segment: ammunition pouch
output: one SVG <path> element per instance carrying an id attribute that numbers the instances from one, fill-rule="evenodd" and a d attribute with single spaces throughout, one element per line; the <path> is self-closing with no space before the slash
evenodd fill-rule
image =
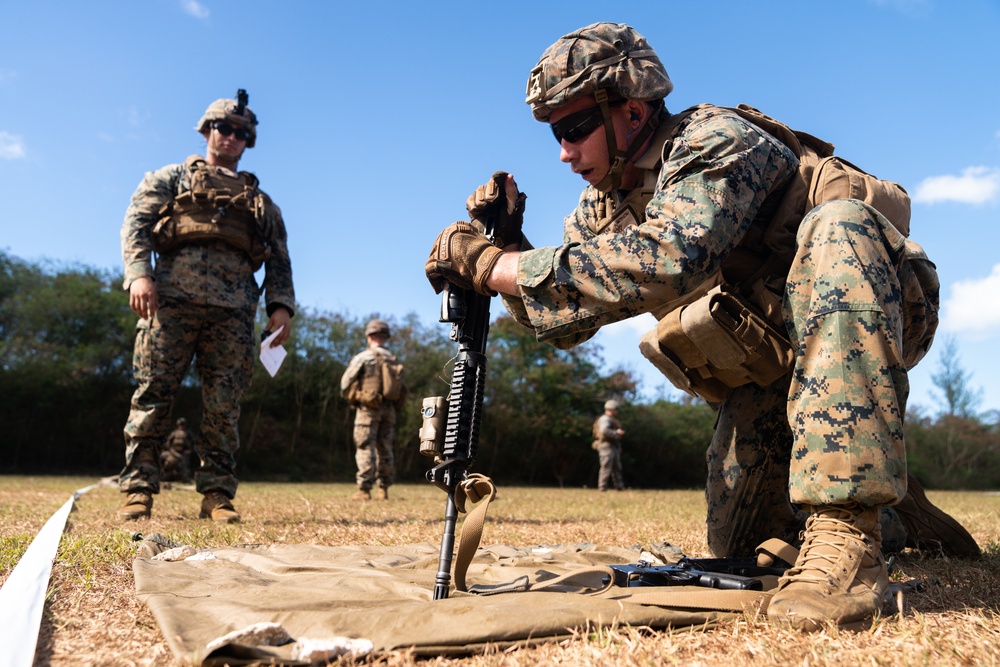
<path id="1" fill-rule="evenodd" d="M 259 236 L 251 231 L 246 223 L 228 217 L 216 222 L 210 219 L 205 220 L 191 215 L 167 215 L 159 220 L 153 228 L 151 235 L 152 248 L 159 254 L 166 254 L 187 243 L 208 242 L 220 241 L 246 253 L 250 259 L 254 272 L 270 257 L 270 249 Z"/>
<path id="2" fill-rule="evenodd" d="M 403 365 L 384 359 L 379 359 L 381 382 L 381 392 L 384 400 L 391 403 L 399 404 L 406 400 L 409 394 L 409 389 L 402 380 L 404 369 Z"/>
<path id="3" fill-rule="evenodd" d="M 364 388 L 361 382 L 355 381 L 350 384 L 344 394 L 349 404 L 355 407 L 363 407 L 373 409 L 377 409 L 381 407 L 383 398 L 379 391 L 368 388 Z"/>
<path id="4" fill-rule="evenodd" d="M 673 310 L 660 320 L 655 329 L 646 333 L 640 341 L 640 350 L 677 388 L 715 403 L 724 400 L 733 388 L 752 382 L 765 387 L 792 370 L 794 355 L 787 335 L 764 317 L 745 299 L 721 284 L 693 303 Z"/>
<path id="5" fill-rule="evenodd" d="M 151 230 L 151 243 L 153 250 L 160 254 L 166 254 L 187 243 L 210 242 L 221 242 L 247 253 L 255 272 L 271 255 L 269 240 L 274 232 L 272 223 L 267 218 L 265 196 L 257 190 L 255 176 L 244 172 L 230 176 L 210 170 L 203 160 L 190 158 L 185 164 L 190 172 L 191 189 L 179 194 L 159 210 L 159 218 Z"/>

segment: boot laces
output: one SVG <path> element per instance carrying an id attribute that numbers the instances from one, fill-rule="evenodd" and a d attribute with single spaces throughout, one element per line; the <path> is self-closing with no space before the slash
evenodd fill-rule
<path id="1" fill-rule="evenodd" d="M 860 546 L 862 552 L 868 548 L 866 535 L 853 524 L 854 515 L 848 510 L 832 509 L 812 516 L 807 520 L 806 531 L 807 536 L 794 567 L 788 570 L 782 578 L 786 584 L 794 581 L 817 584 L 835 589 L 839 577 L 848 573 L 848 563 L 854 560 L 857 556 L 852 544 Z"/>

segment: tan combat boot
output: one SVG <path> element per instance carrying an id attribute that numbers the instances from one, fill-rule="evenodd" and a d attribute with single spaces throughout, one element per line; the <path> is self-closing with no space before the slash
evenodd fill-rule
<path id="1" fill-rule="evenodd" d="M 216 490 L 205 492 L 202 503 L 199 518 L 211 518 L 213 521 L 223 523 L 238 523 L 241 519 L 240 515 L 235 509 L 230 498 L 220 491 Z"/>
<path id="2" fill-rule="evenodd" d="M 153 502 L 152 494 L 147 491 L 137 491 L 129 493 L 125 503 L 122 508 L 118 509 L 117 516 L 122 520 L 126 520 L 148 519 L 151 515 L 151 509 Z"/>
<path id="3" fill-rule="evenodd" d="M 906 546 L 924 551 L 940 552 L 945 555 L 963 557 L 979 557 L 981 553 L 979 546 L 966 529 L 953 518 L 932 504 L 928 500 L 920 483 L 911 475 L 907 475 L 907 493 L 899 503 L 891 508 L 899 517 L 906 531 Z"/>
<path id="4" fill-rule="evenodd" d="M 353 500 L 364 501 L 371 499 L 371 494 L 369 489 L 359 488 L 351 497 Z"/>
<path id="5" fill-rule="evenodd" d="M 854 506 L 817 506 L 810 508 L 812 514 L 806 523 L 804 542 L 794 565 L 781 578 L 768 607 L 768 619 L 806 631 L 816 631 L 830 624 L 846 627 L 860 627 L 880 611 L 888 584 L 887 568 L 880 551 L 881 542 L 879 508 Z"/>
<path id="6" fill-rule="evenodd" d="M 388 500 L 389 496 L 388 495 L 388 488 L 379 486 L 377 494 L 378 492 L 377 498 L 380 500 Z"/>

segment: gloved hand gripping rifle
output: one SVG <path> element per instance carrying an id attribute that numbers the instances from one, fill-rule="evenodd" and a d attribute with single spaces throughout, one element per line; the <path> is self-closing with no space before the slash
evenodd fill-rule
<path id="1" fill-rule="evenodd" d="M 452 324 L 450 338 L 459 344 L 453 368 L 449 397 L 425 397 L 422 408 L 421 454 L 435 457 L 436 465 L 426 473 L 427 480 L 448 493 L 438 567 L 433 596 L 435 600 L 448 598 L 458 507 L 455 498 L 456 489 L 468 478 L 468 471 L 476 458 L 483 407 L 486 369 L 485 353 L 490 319 L 490 297 L 448 284 L 443 291 L 441 321 Z M 487 207 L 484 223 L 486 236 L 494 245 L 520 236 L 520 229 L 512 228 L 518 224 L 508 214 L 505 192 L 506 172 L 497 172 L 492 177 L 499 189 L 499 197 Z"/>

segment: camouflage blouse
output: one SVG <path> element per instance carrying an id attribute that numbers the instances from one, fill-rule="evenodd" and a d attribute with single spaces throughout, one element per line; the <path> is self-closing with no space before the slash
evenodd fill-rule
<path id="1" fill-rule="evenodd" d="M 740 246 L 766 199 L 776 201 L 799 164 L 796 157 L 783 143 L 727 110 L 709 106 L 683 120 L 656 160 L 644 158 L 636 164 L 658 171 L 655 190 L 644 212 L 645 220 L 619 231 L 598 231 L 607 197 L 592 186 L 585 187 L 575 210 L 565 219 L 563 245 L 533 249 L 526 242 L 517 266 L 521 297 L 503 297 L 509 312 L 542 340 L 565 349 L 591 338 L 601 326 L 648 312 L 688 294 L 714 275 L 734 248 Z"/>
<path id="2" fill-rule="evenodd" d="M 133 195 L 125 216 L 121 237 L 124 266 L 124 288 L 128 289 L 132 282 L 142 276 L 154 277 L 159 295 L 187 303 L 244 309 L 255 307 L 263 289 L 268 314 L 281 305 L 293 313 L 295 301 L 291 265 L 287 245 L 287 235 L 280 210 L 267 196 L 267 214 L 275 223 L 275 233 L 271 243 L 271 256 L 264 264 L 263 286 L 258 286 L 250 259 L 245 252 L 221 243 L 187 244 L 166 255 L 157 255 L 154 264 L 150 233 L 158 218 L 161 207 L 179 194 L 191 189 L 188 181 L 187 170 L 183 164 L 173 164 L 146 174 Z"/>

